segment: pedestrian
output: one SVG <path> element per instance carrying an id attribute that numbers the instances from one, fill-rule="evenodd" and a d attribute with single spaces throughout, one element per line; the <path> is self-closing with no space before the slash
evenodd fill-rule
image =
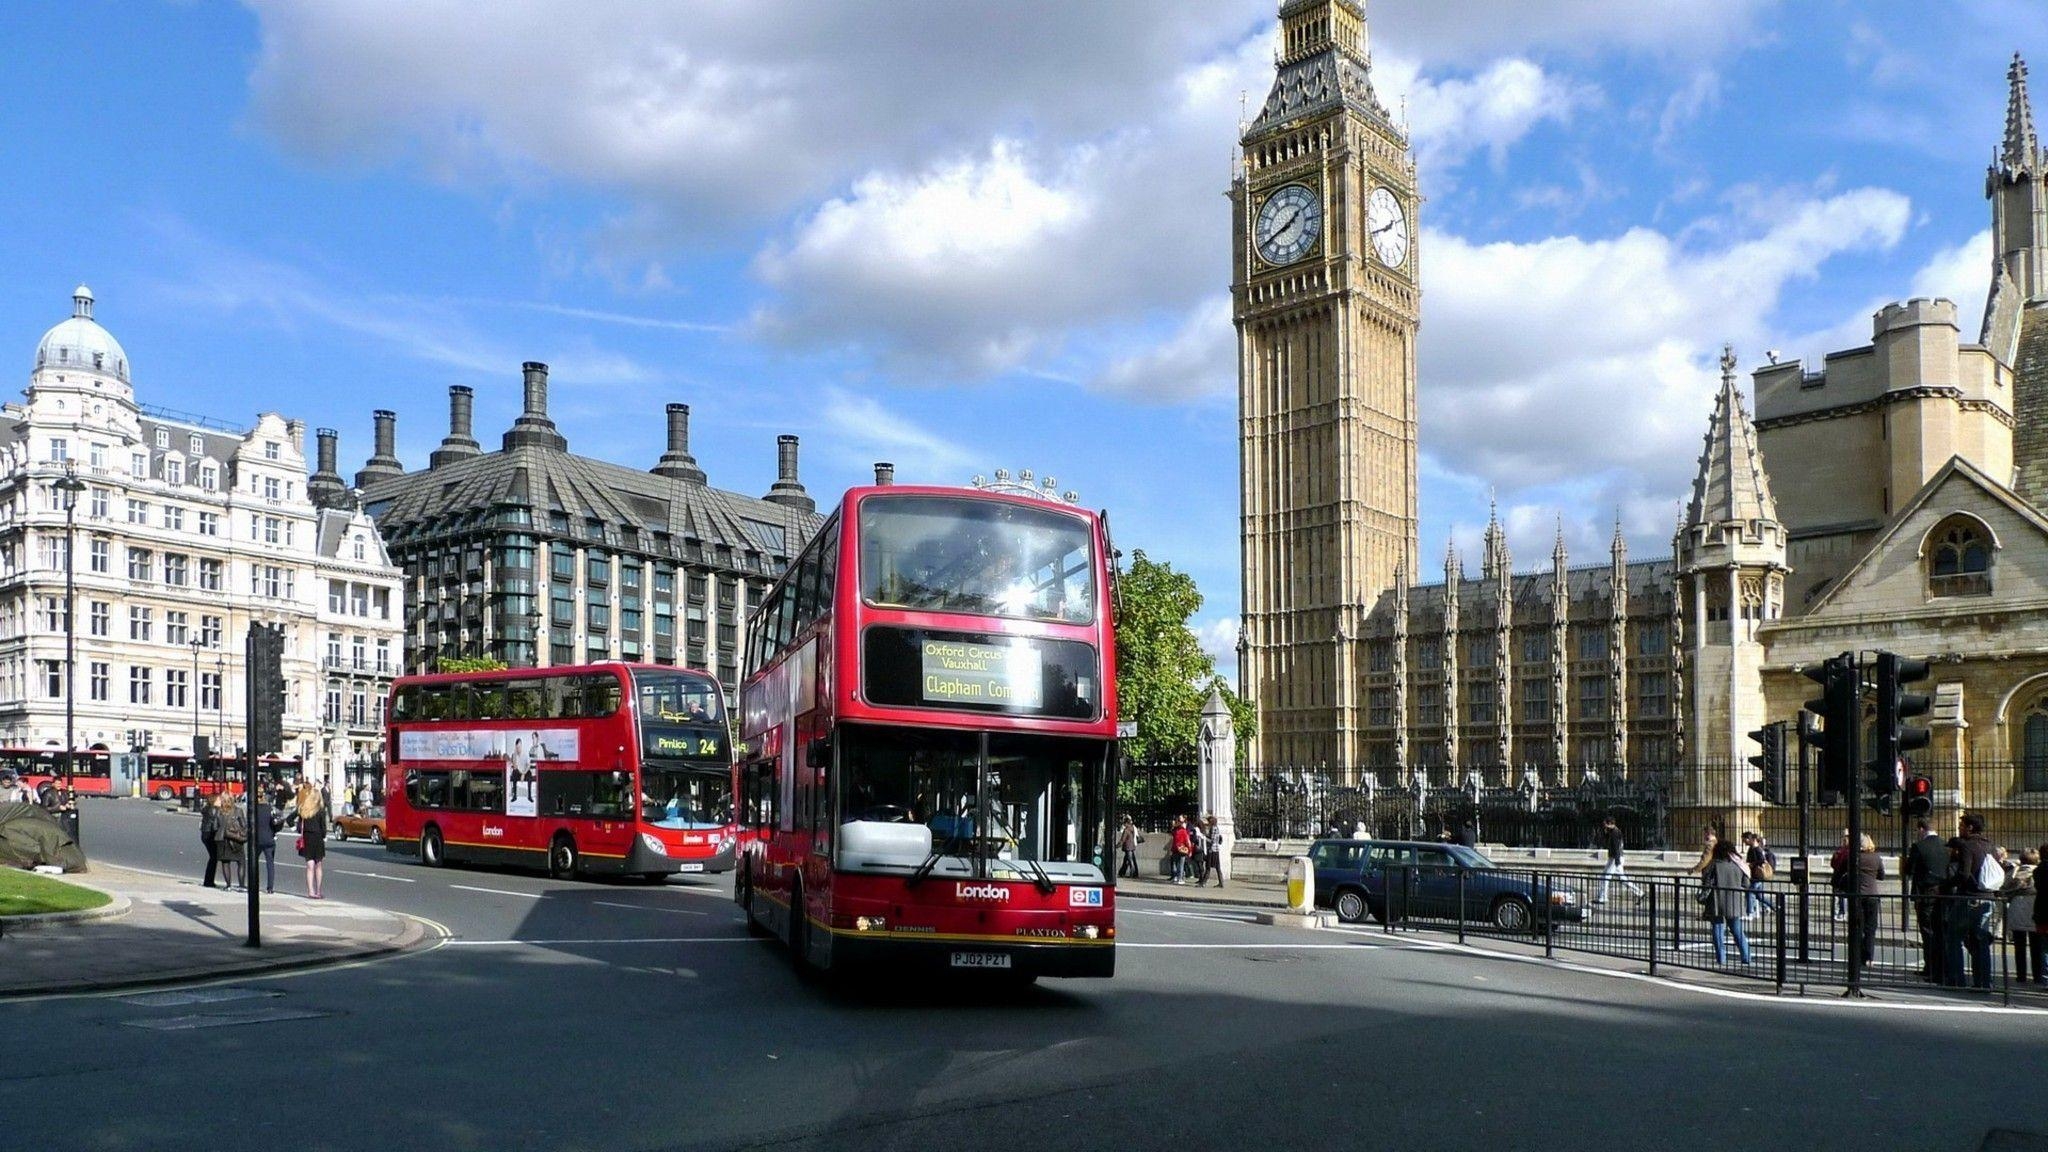
<path id="1" fill-rule="evenodd" d="M 1462 846 L 1476 848 L 1478 841 L 1478 832 L 1475 822 L 1469 818 L 1461 821 L 1455 836 L 1455 843 Z"/>
<path id="2" fill-rule="evenodd" d="M 1703 830 L 1701 856 L 1689 870 L 1691 873 L 1705 877 L 1712 867 L 1720 844 L 1720 839 L 1715 829 L 1710 825 Z M 1732 844 L 1729 849 L 1732 853 Z"/>
<path id="3" fill-rule="evenodd" d="M 1834 894 L 1833 919 L 1838 922 L 1847 920 L 1847 900 L 1851 885 L 1850 837 L 1848 831 L 1844 829 L 1837 848 L 1830 857 L 1830 890 Z"/>
<path id="4" fill-rule="evenodd" d="M 2048 902 L 2036 898 L 2033 908 L 2034 983 L 2048 985 Z M 2041 860 L 2048 860 L 2048 843 L 2042 843 L 2036 851 L 2036 886 L 2038 890 L 2039 878 L 2038 866 Z"/>
<path id="5" fill-rule="evenodd" d="M 1738 857 L 1733 843 L 1717 840 L 1711 850 L 1711 856 L 1697 898 L 1702 908 L 1702 916 L 1710 922 L 1712 939 L 1717 964 L 1726 964 L 1726 936 L 1732 932 L 1742 965 L 1750 965 L 1752 957 L 1743 921 L 1747 901 L 1748 879 L 1746 868 Z"/>
<path id="6" fill-rule="evenodd" d="M 1189 865 L 1197 887 L 1206 884 L 1207 874 L 1208 846 L 1207 832 L 1200 818 L 1190 815 L 1188 822 L 1190 837 L 1190 848 Z"/>
<path id="7" fill-rule="evenodd" d="M 1355 819 L 1349 838 L 1356 840 L 1363 840 L 1369 838 L 1369 834 L 1365 824 L 1362 819 Z"/>
<path id="8" fill-rule="evenodd" d="M 253 833 L 256 857 L 261 859 L 264 869 L 264 893 L 274 892 L 276 843 L 276 835 L 282 823 L 282 816 L 274 804 L 266 800 L 258 805 Z"/>
<path id="9" fill-rule="evenodd" d="M 1222 864 L 1223 842 L 1223 832 L 1219 827 L 1215 815 L 1206 815 L 1204 832 L 1205 846 L 1205 875 L 1214 876 L 1217 882 L 1216 886 L 1220 888 L 1226 886 Z"/>
<path id="10" fill-rule="evenodd" d="M 1141 875 L 1137 861 L 1137 846 L 1143 842 L 1143 837 L 1135 827 L 1132 817 L 1126 814 L 1122 819 L 1118 836 L 1118 846 L 1120 854 L 1120 861 L 1117 873 L 1118 878 L 1130 877 L 1135 879 Z"/>
<path id="11" fill-rule="evenodd" d="M 245 858 L 250 832 L 248 823 L 241 809 L 230 793 L 224 791 L 216 795 L 215 801 L 219 811 L 219 831 L 215 849 L 221 864 L 222 885 L 228 889 L 247 888 Z"/>
<path id="12" fill-rule="evenodd" d="M 1886 878 L 1886 873 L 1872 836 L 1866 832 L 1862 837 L 1854 868 L 1854 898 L 1858 901 L 1860 918 L 1859 937 L 1855 951 L 1866 968 L 1874 960 L 1878 923 L 1881 917 L 1880 882 Z"/>
<path id="13" fill-rule="evenodd" d="M 221 827 L 218 800 L 218 795 L 200 808 L 200 837 L 205 854 L 205 865 L 202 885 L 207 888 L 217 888 L 216 878 L 219 861 L 217 853 Z"/>
<path id="14" fill-rule="evenodd" d="M 1762 907 L 1774 910 L 1779 906 L 1773 904 L 1765 890 L 1765 883 L 1774 877 L 1777 861 L 1762 835 L 1754 831 L 1745 831 L 1742 836 L 1744 848 L 1744 861 L 1750 875 L 1748 915 L 1753 918 Z"/>
<path id="15" fill-rule="evenodd" d="M 1170 864 L 1172 884 L 1179 885 L 1184 883 L 1189 858 L 1192 852 L 1192 835 L 1186 824 L 1185 817 L 1176 815 L 1171 836 Z"/>
<path id="16" fill-rule="evenodd" d="M 295 806 L 299 817 L 298 851 L 304 860 L 308 895 L 311 899 L 322 899 L 325 846 L 328 821 L 328 812 L 322 790 L 308 781 L 302 784 L 297 794 Z"/>
<path id="17" fill-rule="evenodd" d="M 1942 937 L 1946 915 L 1940 893 L 1949 869 L 1949 856 L 1947 846 L 1925 818 L 1916 824 L 1917 837 L 1905 855 L 1902 866 L 1922 948 L 1921 980 L 1937 984 L 1942 980 L 1944 951 Z"/>
<path id="18" fill-rule="evenodd" d="M 2036 877 L 2040 856 L 2033 848 L 2020 851 L 2018 862 L 2005 886 L 2006 912 L 2005 919 L 2013 946 L 2013 968 L 2020 983 L 2037 982 L 2036 976 L 2043 968 L 2043 958 L 2039 950 L 2035 931 Z"/>
<path id="19" fill-rule="evenodd" d="M 1970 986 L 1988 990 L 1991 985 L 1991 943 L 1996 894 L 2007 879 L 1994 856 L 1981 816 L 1967 812 L 1958 818 L 1958 835 L 1951 843 L 1951 868 L 1945 890 L 1949 897 L 1949 915 L 1944 938 L 1945 953 L 1944 984 L 1963 987 L 1964 962 L 1967 957 Z"/>
<path id="20" fill-rule="evenodd" d="M 1614 817 L 1610 815 L 1603 820 L 1601 835 L 1601 843 L 1606 855 L 1606 861 L 1602 869 L 1600 884 L 1593 902 L 1596 906 L 1605 904 L 1610 882 L 1618 878 L 1631 893 L 1636 903 L 1640 904 L 1645 898 L 1645 892 L 1625 876 L 1625 842 Z"/>

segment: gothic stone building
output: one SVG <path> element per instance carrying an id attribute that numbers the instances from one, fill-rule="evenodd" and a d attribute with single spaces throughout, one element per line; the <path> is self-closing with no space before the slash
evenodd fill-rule
<path id="1" fill-rule="evenodd" d="M 527 362 L 523 371 L 523 412 L 503 435 L 500 450 L 485 453 L 472 433 L 473 390 L 451 387 L 449 432 L 424 468 L 407 472 L 395 454 L 395 412 L 375 412 L 375 453 L 354 479 L 405 575 L 405 653 L 408 669 L 424 670 L 440 657 L 493 657 L 514 665 L 552 665 L 617 660 L 683 665 L 714 672 L 730 693 L 737 689 L 744 618 L 821 522 L 798 477 L 798 438 L 779 437 L 777 482 L 760 498 L 713 488 L 690 452 L 688 406 L 667 405 L 667 451 L 647 472 L 574 454 L 547 413 L 548 366 Z"/>

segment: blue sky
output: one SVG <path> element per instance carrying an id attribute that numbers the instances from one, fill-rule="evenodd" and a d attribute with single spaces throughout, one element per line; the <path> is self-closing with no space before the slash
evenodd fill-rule
<path id="1" fill-rule="evenodd" d="M 576 451 L 651 466 L 662 451 L 662 404 L 691 403 L 694 451 L 718 486 L 765 493 L 778 432 L 803 436 L 805 484 L 824 499 L 891 459 L 904 480 L 959 482 L 997 467 L 1034 468 L 1113 512 L 1120 542 L 1193 572 L 1206 595 L 1204 638 L 1226 656 L 1237 603 L 1234 335 L 1229 325 L 1227 187 L 1242 98 L 1255 109 L 1270 82 L 1275 0 L 897 0 L 836 4 L 730 0 L 683 4 L 102 2 L 0 6 L 8 69 L 0 78 L 0 340 L 14 342 L 24 385 L 35 341 L 83 280 L 130 356 L 142 400 L 243 423 L 268 409 L 341 430 L 346 472 L 367 453 L 372 408 L 399 410 L 401 456 L 417 467 L 444 431 L 448 384 L 476 387 L 478 436 L 491 443 L 517 412 L 521 360 L 553 365 L 552 410 Z M 1749 366 L 1864 343 L 1875 307 L 1911 295 L 1955 296 L 1974 338 L 1990 259 L 1983 168 L 2002 133 L 2011 53 L 2048 64 L 2048 7 L 2033 0 L 1874 6 L 1842 0 L 1369 0 L 1377 90 L 1407 117 L 1422 163 L 1424 557 L 1475 543 L 1496 494 L 1521 568 L 1543 561 L 1559 515 L 1579 559 L 1600 559 L 1617 513 L 1638 555 L 1662 554 L 1699 445 L 1723 341 Z"/>

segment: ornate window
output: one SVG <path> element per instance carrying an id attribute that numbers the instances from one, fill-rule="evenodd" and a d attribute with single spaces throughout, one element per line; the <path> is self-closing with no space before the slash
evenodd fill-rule
<path id="1" fill-rule="evenodd" d="M 1989 595 L 1992 591 L 1993 545 L 1989 534 L 1980 522 L 1968 516 L 1958 516 L 1945 521 L 1930 534 L 1927 554 L 1929 595 L 1938 596 Z"/>
<path id="2" fill-rule="evenodd" d="M 2019 753 L 2023 790 L 2030 792 L 2048 792 L 2048 694 L 2036 699 L 2023 716 L 2019 732 Z"/>

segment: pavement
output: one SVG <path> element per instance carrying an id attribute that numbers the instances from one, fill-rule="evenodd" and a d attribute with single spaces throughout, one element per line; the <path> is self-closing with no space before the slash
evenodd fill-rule
<path id="1" fill-rule="evenodd" d="M 88 873 L 63 877 L 65 881 L 108 893 L 114 902 L 85 916 L 73 914 L 10 922 L 0 941 L 0 998 L 141 988 L 338 964 L 398 953 L 438 942 L 442 933 L 425 920 L 371 907 L 280 892 L 261 897 L 261 948 L 247 947 L 247 897 L 244 892 L 205 888 L 191 879 L 97 862 Z"/>

